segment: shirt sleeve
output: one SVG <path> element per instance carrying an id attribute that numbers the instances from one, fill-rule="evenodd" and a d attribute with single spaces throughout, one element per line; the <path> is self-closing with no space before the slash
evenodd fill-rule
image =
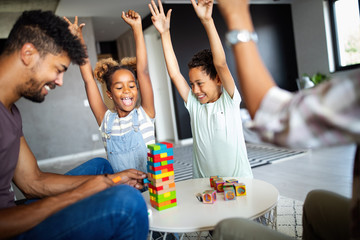
<path id="1" fill-rule="evenodd" d="M 294 94 L 276 87 L 271 88 L 265 96 L 255 116 L 254 120 L 251 124 L 251 128 L 259 133 L 263 140 L 284 146 L 312 148 L 337 144 L 342 144 L 360 140 L 360 128 L 358 119 L 360 119 L 359 99 L 360 85 L 359 78 L 335 80 L 326 82 L 314 88 L 305 90 Z"/>
<path id="2" fill-rule="evenodd" d="M 223 93 L 225 101 L 237 106 L 240 106 L 241 101 L 241 97 L 239 92 L 235 86 L 233 97 L 232 98 L 226 90 L 224 89 L 226 88 L 222 88 Z"/>

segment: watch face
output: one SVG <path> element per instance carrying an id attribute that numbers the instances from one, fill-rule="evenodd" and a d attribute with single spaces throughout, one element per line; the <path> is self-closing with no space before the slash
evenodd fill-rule
<path id="1" fill-rule="evenodd" d="M 250 41 L 250 33 L 247 31 L 241 31 L 239 32 L 238 32 L 237 36 L 237 40 L 241 42 L 246 42 Z"/>
<path id="2" fill-rule="evenodd" d="M 255 32 L 251 32 L 247 30 L 232 30 L 226 34 L 226 38 L 228 42 L 229 43 L 233 45 L 239 42 L 248 42 L 252 40 L 252 41 L 256 42 L 257 40 L 257 36 Z"/>

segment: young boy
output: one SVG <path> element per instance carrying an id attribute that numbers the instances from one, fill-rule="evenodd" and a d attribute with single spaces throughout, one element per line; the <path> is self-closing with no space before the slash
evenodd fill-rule
<path id="1" fill-rule="evenodd" d="M 204 50 L 194 55 L 189 64 L 189 76 L 191 89 L 180 71 L 174 51 L 172 46 L 170 34 L 170 27 L 171 9 L 165 16 L 163 7 L 160 0 L 158 0 L 158 8 L 153 0 L 149 6 L 152 16 L 152 21 L 161 36 L 167 69 L 171 79 L 178 90 L 185 103 L 190 115 L 193 139 L 194 143 L 193 152 L 193 178 L 208 177 L 215 175 L 223 176 L 246 177 L 252 178 L 252 172 L 248 161 L 246 148 L 243 133 L 239 106 L 241 101 L 240 95 L 235 85 L 234 80 L 227 65 L 224 51 L 213 21 L 212 16 L 213 0 L 199 0 L 197 4 L 195 0 L 191 0 L 192 4 L 197 15 L 201 21 L 207 33 L 209 39 L 211 50 Z"/>

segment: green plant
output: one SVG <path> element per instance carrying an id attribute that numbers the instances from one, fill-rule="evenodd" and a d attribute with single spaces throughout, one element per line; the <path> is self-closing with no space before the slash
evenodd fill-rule
<path id="1" fill-rule="evenodd" d="M 303 76 L 309 77 L 310 80 L 316 85 L 321 83 L 322 82 L 330 79 L 330 77 L 324 74 L 318 72 L 318 73 L 315 74 L 311 76 L 308 75 L 310 74 L 303 74 Z"/>

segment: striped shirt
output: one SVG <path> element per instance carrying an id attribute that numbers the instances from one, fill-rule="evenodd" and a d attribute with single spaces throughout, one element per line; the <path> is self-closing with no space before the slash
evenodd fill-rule
<path id="1" fill-rule="evenodd" d="M 139 127 L 145 143 L 146 145 L 155 143 L 154 124 L 155 119 L 149 117 L 141 106 L 136 110 L 138 111 L 132 110 L 127 116 L 122 118 L 116 117 L 113 123 L 111 134 L 115 136 L 121 136 L 126 134 L 130 132 L 133 128 L 133 115 L 136 111 L 138 115 L 138 120 L 140 125 Z M 112 112 L 109 109 L 105 114 L 101 125 L 99 129 L 101 133 L 102 139 L 106 151 L 107 153 L 107 147 L 106 136 L 107 138 L 106 130 L 108 126 L 109 117 Z"/>
<path id="2" fill-rule="evenodd" d="M 265 141 L 275 143 L 279 145 L 293 147 L 318 147 L 355 142 L 358 146 L 357 152 L 354 161 L 353 189 L 352 202 L 352 236 L 356 239 L 360 238 L 360 128 L 360 76 L 352 76 L 351 78 L 345 79 L 335 79 L 324 83 L 314 88 L 304 90 L 296 94 L 292 94 L 277 87 L 270 89 L 262 101 L 259 110 L 257 111 L 253 122 L 251 128 L 259 133 Z"/>

